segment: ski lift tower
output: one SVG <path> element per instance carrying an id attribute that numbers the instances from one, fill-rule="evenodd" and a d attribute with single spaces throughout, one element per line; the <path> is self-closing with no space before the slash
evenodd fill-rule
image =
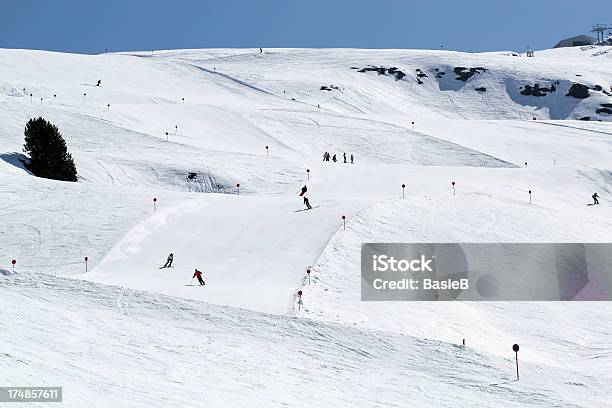
<path id="1" fill-rule="evenodd" d="M 592 32 L 596 33 L 597 37 L 597 43 L 603 45 L 605 40 L 605 32 L 608 31 L 612 31 L 612 25 L 600 24 L 594 24 L 591 32 Z"/>

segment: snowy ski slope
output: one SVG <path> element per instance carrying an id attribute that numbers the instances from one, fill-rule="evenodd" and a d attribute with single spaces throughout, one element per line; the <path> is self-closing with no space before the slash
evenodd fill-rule
<path id="1" fill-rule="evenodd" d="M 502 358 L 448 343 L 379 331 L 363 330 L 348 326 L 253 312 L 47 275 L 22 273 L 10 279 L 0 279 L 3 313 L 0 325 L 3 335 L 1 384 L 31 384 L 64 387 L 64 406 L 77 407 L 89 406 L 232 407 L 288 406 L 297 407 L 328 406 L 412 406 L 416 407 L 451 406 L 536 407 L 543 406 L 606 406 L 609 376 L 583 371 L 585 367 L 567 365 L 560 367 L 523 361 L 521 382 L 513 381 L 513 360 L 511 355 Z M 601 351 L 594 351 L 590 358 L 596 358 Z"/>
<path id="2" fill-rule="evenodd" d="M 89 56 L 25 50 L 0 50 L 0 268 L 11 271 L 10 260 L 16 258 L 18 275 L 0 275 L 0 328 L 6 334 L 0 382 L 59 381 L 65 388 L 67 406 L 81 406 L 98 398 L 102 407 L 112 404 L 175 406 L 322 406 L 458 406 L 612 406 L 607 397 L 612 389 L 612 304 L 571 302 L 376 303 L 359 301 L 359 250 L 361 242 L 610 242 L 612 236 L 612 115 L 600 111 L 611 99 L 612 51 L 594 56 L 592 51 L 573 48 L 539 51 L 533 59 L 504 52 L 471 54 L 441 51 L 317 49 L 235 49 L 134 52 Z M 35 178 L 19 164 L 25 121 L 41 115 L 59 126 L 75 159 L 80 178 L 77 184 Z M 511 344 L 520 342 L 526 371 L 519 384 L 512 382 Z M 589 98 L 581 99 L 565 95 L 574 82 L 589 86 Z M 521 95 L 521 86 L 557 87 L 545 96 Z M 457 68 L 485 68 L 464 81 L 457 79 Z M 313 211 L 305 211 L 298 193 L 306 183 Z M 67 364 L 56 377 L 50 358 L 61 358 L 64 351 Z M 193 286 L 193 268 L 203 271 L 206 287 Z M 175 255 L 175 268 L 159 269 L 170 251 Z M 339 163 L 321 162 L 323 151 L 338 155 Z M 343 152 L 355 155 L 355 165 L 341 163 Z M 297 310 L 296 290 L 304 290 L 302 310 Z M 603 205 L 587 207 L 596 190 Z M 386 69 L 395 67 L 406 75 L 399 80 Z M 311 286 L 304 280 L 307 266 L 313 270 Z M 385 74 L 360 69 L 383 66 Z M 450 182 L 457 182 L 457 197 L 452 196 Z M 199 174 L 196 181 L 186 179 L 189 171 Z M 455 347 L 465 337 L 467 349 Z M 107 374 L 122 365 L 115 377 Z"/>

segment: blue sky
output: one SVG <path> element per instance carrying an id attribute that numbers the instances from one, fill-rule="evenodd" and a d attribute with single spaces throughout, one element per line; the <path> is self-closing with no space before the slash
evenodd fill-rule
<path id="1" fill-rule="evenodd" d="M 560 38 L 587 33 L 593 23 L 612 23 L 612 0 L 568 1 L 564 0 L 552 1 L 441 0 L 404 1 L 394 0 L 263 0 L 257 1 L 209 0 L 104 0 L 0 0 L 0 47 L 41 49 L 85 53 L 98 53 L 106 50 L 135 50 L 222 47 L 344 47 L 371 48 L 441 48 L 466 51 L 503 50 L 523 50 L 528 46 L 538 49 L 552 47 Z"/>

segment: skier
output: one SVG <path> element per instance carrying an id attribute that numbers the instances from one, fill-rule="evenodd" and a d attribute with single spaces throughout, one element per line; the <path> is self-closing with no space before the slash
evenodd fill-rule
<path id="1" fill-rule="evenodd" d="M 159 269 L 163 268 L 167 268 L 172 267 L 173 257 L 173 253 L 170 253 L 167 258 L 167 259 L 166 263 Z"/>
<path id="2" fill-rule="evenodd" d="M 97 85 L 96 83 L 96 87 L 101 87 L 101 80 L 98 80 Z"/>
<path id="3" fill-rule="evenodd" d="M 326 151 L 323 156 L 323 161 L 327 161 L 328 153 L 327 151 Z"/>
<path id="4" fill-rule="evenodd" d="M 309 200 L 305 195 L 304 197 L 304 204 L 305 204 L 307 208 L 305 209 L 312 209 L 311 204 L 310 206 Z"/>
<path id="5" fill-rule="evenodd" d="M 332 158 L 333 163 L 334 162 L 337 162 L 337 158 L 335 153 Z"/>
<path id="6" fill-rule="evenodd" d="M 350 155 L 350 161 L 352 165 L 354 161 L 354 159 L 353 154 Z"/>
<path id="7" fill-rule="evenodd" d="M 599 197 L 596 191 L 592 196 L 592 197 L 594 201 L 593 205 L 598 205 L 599 203 L 598 199 Z"/>
<path id="8" fill-rule="evenodd" d="M 343 153 L 343 158 L 345 165 L 347 162 L 347 158 L 346 153 Z"/>
<path id="9" fill-rule="evenodd" d="M 259 49 L 261 54 L 263 51 L 261 47 Z"/>
<path id="10" fill-rule="evenodd" d="M 299 196 L 303 196 L 307 191 L 307 187 L 305 184 L 301 189 L 301 191 L 299 195 Z"/>
<path id="11" fill-rule="evenodd" d="M 201 286 L 205 285 L 205 283 L 202 277 L 202 273 L 196 268 L 193 276 L 192 279 L 195 278 L 197 278 L 199 283 Z"/>

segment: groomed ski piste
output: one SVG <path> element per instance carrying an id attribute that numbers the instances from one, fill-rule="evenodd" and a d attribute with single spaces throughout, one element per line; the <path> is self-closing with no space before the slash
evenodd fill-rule
<path id="1" fill-rule="evenodd" d="M 0 59 L 0 386 L 63 386 L 64 406 L 255 407 L 372 406 L 451 407 L 612 407 L 612 304 L 608 302 L 360 302 L 360 243 L 366 242 L 612 242 L 612 127 L 610 123 L 612 47 L 537 50 L 535 59 L 504 52 L 472 54 L 444 51 L 323 49 L 231 49 L 131 52 L 88 55 L 1 49 Z M 34 177 L 22 165 L 23 130 L 28 119 L 42 116 L 60 129 L 78 168 L 79 182 L 67 183 Z M 520 382 L 515 379 L 513 343 L 520 344 Z M 299 191 L 305 184 L 313 210 L 305 211 Z M 192 278 L 195 267 L 202 272 L 207 285 L 199 287 Z M 174 268 L 159 269 L 171 251 L 174 255 Z M 338 162 L 322 162 L 324 151 L 337 155 Z M 343 153 L 354 155 L 355 164 L 343 163 Z M 601 205 L 587 206 L 597 191 Z"/>

